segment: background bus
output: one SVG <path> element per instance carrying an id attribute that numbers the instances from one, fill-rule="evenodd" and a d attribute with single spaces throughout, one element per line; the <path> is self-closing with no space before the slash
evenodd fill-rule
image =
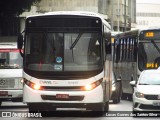
<path id="1" fill-rule="evenodd" d="M 15 101 L 19 102 L 22 101 L 23 92 L 22 87 L 23 89 L 22 76 L 22 58 L 20 54 L 18 49 L 17 48 L 17 39 L 15 39 L 8 37 L 1 37 L 0 40 L 0 106 L 3 100 L 4 101 Z"/>
<path id="2" fill-rule="evenodd" d="M 87 110 L 100 111 L 108 111 L 109 105 L 109 101 L 111 90 L 111 77 L 112 72 L 111 63 L 111 46 L 108 46 L 110 42 L 111 33 L 110 32 L 110 25 L 102 18 L 98 15 L 94 13 L 86 12 L 82 12 L 66 11 L 64 12 L 54 12 L 48 13 L 41 15 L 28 17 L 26 21 L 24 43 L 24 71 L 23 75 L 24 79 L 24 87 L 23 102 L 28 104 L 29 111 L 39 111 L 56 110 L 56 108 L 64 108 L 68 107 L 77 108 L 86 108 Z M 18 40 L 19 47 L 21 50 L 23 41 L 22 35 Z"/>
<path id="3" fill-rule="evenodd" d="M 117 103 L 115 104 L 120 103 L 121 97 L 122 91 L 121 93 L 122 89 L 122 86 L 121 79 L 117 79 L 115 73 L 113 74 L 112 85 L 112 94 L 110 99 L 114 102 L 112 103 Z M 121 33 L 123 32 L 111 32 L 111 39 L 112 53 L 112 59 L 113 61 L 114 51 L 114 44 L 115 38 L 117 34 Z"/>
<path id="4" fill-rule="evenodd" d="M 147 29 L 145 30 L 135 30 L 127 32 L 122 33 L 117 35 L 116 37 L 114 50 L 114 61 L 113 59 L 114 65 L 113 64 L 114 72 L 115 73 L 117 78 L 121 79 L 122 83 L 122 99 L 132 99 L 133 88 L 130 86 L 129 82 L 133 80 L 136 80 L 137 82 L 137 79 L 142 71 L 148 69 L 157 69 L 160 64 L 160 29 Z"/>

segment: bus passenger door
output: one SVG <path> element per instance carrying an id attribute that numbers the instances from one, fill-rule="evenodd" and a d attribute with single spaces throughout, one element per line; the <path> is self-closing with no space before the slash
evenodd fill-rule
<path id="1" fill-rule="evenodd" d="M 106 78 L 105 81 L 106 79 L 105 84 L 106 84 L 105 87 L 106 85 L 105 91 L 107 100 L 108 102 L 111 96 L 112 88 L 112 66 L 113 68 L 112 63 L 112 53 L 111 38 L 111 33 L 106 33 L 106 36 L 104 36 L 105 44 L 103 44 L 103 48 L 104 48 L 106 49 L 103 49 L 104 57 L 105 58 L 104 61 L 105 61 L 104 64 L 104 78 Z"/>

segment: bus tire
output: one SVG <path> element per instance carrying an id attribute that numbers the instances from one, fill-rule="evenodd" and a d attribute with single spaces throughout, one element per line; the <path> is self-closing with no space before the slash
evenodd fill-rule
<path id="1" fill-rule="evenodd" d="M 89 105 L 85 108 L 88 110 L 90 110 L 94 112 L 104 111 L 104 103 L 98 103 L 96 104 L 87 104 Z"/>
<path id="2" fill-rule="evenodd" d="M 116 98 L 118 99 L 113 99 L 113 103 L 115 104 L 120 103 L 120 97 Z"/>
<path id="3" fill-rule="evenodd" d="M 127 100 L 127 94 L 123 93 L 122 94 L 121 99 L 123 100 Z"/>
<path id="4" fill-rule="evenodd" d="M 104 108 L 104 112 L 108 112 L 109 110 L 109 101 L 108 101 L 106 102 L 105 103 Z"/>
<path id="5" fill-rule="evenodd" d="M 2 101 L 0 101 L 0 108 L 2 104 Z"/>
<path id="6" fill-rule="evenodd" d="M 102 116 L 107 112 L 109 111 L 109 101 L 106 102 L 98 106 L 94 109 L 91 110 L 93 110 L 92 113 L 94 113 L 95 116 L 96 114 Z"/>
<path id="7" fill-rule="evenodd" d="M 44 104 L 46 103 L 42 104 L 34 103 L 30 103 L 28 104 L 29 112 L 33 113 L 31 112 L 44 113 L 48 113 L 55 112 L 56 111 L 56 107 L 54 107 L 50 104 Z"/>
<path id="8" fill-rule="evenodd" d="M 30 104 L 26 104 L 28 105 L 29 113 L 38 113 L 39 111 L 38 106 L 37 108 L 37 104 L 32 103 L 28 103 Z"/>

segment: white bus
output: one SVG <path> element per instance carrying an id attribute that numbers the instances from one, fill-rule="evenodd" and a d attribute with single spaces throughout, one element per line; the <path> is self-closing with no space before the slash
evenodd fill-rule
<path id="1" fill-rule="evenodd" d="M 115 38 L 115 44 L 113 60 L 113 67 L 116 78 L 121 79 L 122 85 L 122 99 L 132 99 L 133 88 L 132 87 L 129 83 L 134 80 L 135 81 L 139 80 L 138 79 L 138 78 L 143 70 L 152 69 L 157 69 L 160 64 L 160 29 L 146 29 L 144 30 L 135 30 L 129 31 L 122 33 L 118 34 Z"/>
<path id="2" fill-rule="evenodd" d="M 52 12 L 41 15 L 27 17 L 26 21 L 24 38 L 20 35 L 18 41 L 18 46 L 21 50 L 24 41 L 24 61 L 23 78 L 24 76 L 23 102 L 27 103 L 30 112 L 35 111 L 40 112 L 50 110 L 56 110 L 56 108 L 86 108 L 86 110 L 101 111 L 108 111 L 109 106 L 109 102 L 111 90 L 111 76 L 112 72 L 111 63 L 111 51 L 110 40 L 111 36 L 110 29 L 110 25 L 102 18 L 98 15 L 94 13 L 86 12 L 78 12 L 74 11 L 70 12 L 64 11 L 66 12 Z"/>
<path id="3" fill-rule="evenodd" d="M 2 41 L 3 38 L 1 38 L 0 43 L 0 105 L 1 105 L 3 101 L 9 101 L 18 102 L 22 102 L 23 92 L 22 73 L 22 69 L 23 61 L 18 49 L 17 48 L 17 40 L 13 42 L 14 41 L 8 41 L 9 38 L 6 39 Z"/>

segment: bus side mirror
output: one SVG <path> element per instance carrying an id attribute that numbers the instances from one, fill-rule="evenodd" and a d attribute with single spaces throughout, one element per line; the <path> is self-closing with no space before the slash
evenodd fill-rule
<path id="1" fill-rule="evenodd" d="M 22 49 L 23 47 L 23 35 L 21 33 L 18 37 L 17 44 L 17 46 L 19 50 L 22 57 L 23 57 Z"/>
<path id="2" fill-rule="evenodd" d="M 115 61 L 117 64 L 120 60 L 120 45 L 117 45 L 115 50 L 116 58 L 115 56 Z"/>
<path id="3" fill-rule="evenodd" d="M 105 33 L 104 38 L 105 38 L 105 42 L 106 54 L 111 54 L 112 50 L 111 41 L 111 33 Z"/>
<path id="4" fill-rule="evenodd" d="M 106 42 L 105 45 L 106 43 L 106 54 L 111 54 L 111 43 Z"/>
<path id="5" fill-rule="evenodd" d="M 132 87 L 136 86 L 136 81 L 131 81 L 130 84 Z"/>
<path id="6" fill-rule="evenodd" d="M 17 45 L 18 49 L 22 49 L 23 45 L 23 35 L 21 33 L 18 37 Z"/>

